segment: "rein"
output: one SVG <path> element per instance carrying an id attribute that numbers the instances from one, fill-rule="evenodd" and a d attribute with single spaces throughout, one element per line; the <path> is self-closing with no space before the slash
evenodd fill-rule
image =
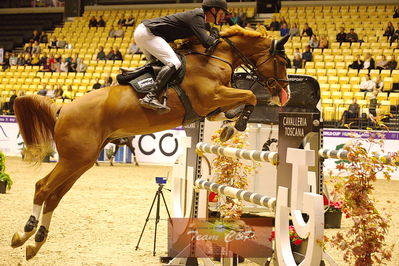
<path id="1" fill-rule="evenodd" d="M 274 70 L 274 75 L 277 76 L 277 61 L 276 56 L 279 52 L 274 49 L 274 52 L 261 63 L 258 65 L 254 64 L 248 57 L 244 55 L 238 47 L 227 37 L 220 37 L 228 43 L 231 48 L 239 57 L 243 61 L 242 68 L 247 74 L 251 76 L 253 83 L 250 85 L 249 90 L 252 90 L 253 84 L 257 83 L 274 91 L 277 88 L 284 89 L 279 83 L 279 81 L 284 82 L 288 82 L 288 80 L 282 79 L 277 79 L 273 77 L 266 77 L 258 71 L 259 66 L 263 65 L 273 58 Z M 227 64 L 234 70 L 233 64 L 225 59 L 208 53 L 204 53 L 192 50 L 188 50 L 188 54 L 200 55 L 216 59 L 223 62 Z M 234 84 L 233 76 L 234 71 L 233 71 L 231 76 Z"/>

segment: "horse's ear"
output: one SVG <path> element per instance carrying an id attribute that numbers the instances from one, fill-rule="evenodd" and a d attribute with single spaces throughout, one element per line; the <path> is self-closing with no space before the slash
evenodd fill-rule
<path id="1" fill-rule="evenodd" d="M 276 46 L 277 50 L 284 50 L 284 46 L 285 44 L 288 40 L 290 36 L 291 35 L 287 34 L 278 41 L 277 42 Z"/>
<path id="2" fill-rule="evenodd" d="M 273 39 L 271 45 L 270 50 L 270 54 L 273 54 L 276 50 L 276 46 L 278 41 Z"/>

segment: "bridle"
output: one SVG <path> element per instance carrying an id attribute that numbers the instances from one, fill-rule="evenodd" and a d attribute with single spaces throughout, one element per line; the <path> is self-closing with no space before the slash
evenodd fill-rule
<path id="1" fill-rule="evenodd" d="M 266 87 L 272 92 L 278 94 L 278 90 L 275 89 L 285 89 L 279 82 L 284 82 L 288 83 L 288 80 L 284 79 L 280 79 L 276 78 L 277 76 L 277 56 L 282 56 L 280 57 L 286 58 L 284 50 L 278 50 L 276 46 L 277 46 L 277 41 L 275 40 L 272 41 L 272 46 L 269 50 L 269 55 L 264 61 L 259 64 L 255 63 L 242 53 L 240 49 L 227 37 L 220 37 L 228 43 L 231 48 L 239 57 L 243 63 L 241 66 L 246 73 L 251 76 L 253 82 L 250 87 L 250 90 L 256 82 L 262 86 Z M 260 66 L 266 63 L 273 58 L 274 73 L 274 77 L 267 77 L 260 72 L 259 69 Z"/>

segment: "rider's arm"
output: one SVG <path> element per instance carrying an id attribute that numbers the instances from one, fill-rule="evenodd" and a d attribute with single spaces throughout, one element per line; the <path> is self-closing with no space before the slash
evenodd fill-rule
<path id="1" fill-rule="evenodd" d="M 206 48 L 208 48 L 214 45 L 218 38 L 217 37 L 208 35 L 205 25 L 204 17 L 197 15 L 192 20 L 190 24 L 189 24 L 196 37 L 198 38 L 202 45 Z"/>

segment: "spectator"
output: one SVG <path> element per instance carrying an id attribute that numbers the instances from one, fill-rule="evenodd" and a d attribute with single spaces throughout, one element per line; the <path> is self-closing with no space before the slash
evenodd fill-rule
<path id="1" fill-rule="evenodd" d="M 25 64 L 25 59 L 23 54 L 21 52 L 19 55 L 18 53 L 17 64 L 19 66 L 24 66 Z"/>
<path id="2" fill-rule="evenodd" d="M 90 19 L 89 24 L 89 28 L 93 27 L 97 27 L 98 25 L 98 23 L 95 17 L 94 16 Z"/>
<path id="3" fill-rule="evenodd" d="M 115 38 L 115 28 L 113 27 L 112 26 L 108 33 L 108 38 Z"/>
<path id="4" fill-rule="evenodd" d="M 348 123 L 348 119 L 353 118 L 358 118 L 359 116 L 360 107 L 358 103 L 357 105 L 357 99 L 355 98 L 353 98 L 353 100 L 351 104 L 349 105 L 348 110 L 345 110 L 341 117 L 340 126 L 342 126 Z"/>
<path id="5" fill-rule="evenodd" d="M 67 62 L 65 58 L 62 58 L 60 65 L 60 69 L 59 67 L 60 72 L 68 72 L 68 67 L 69 63 Z"/>
<path id="6" fill-rule="evenodd" d="M 99 46 L 99 51 L 97 55 L 97 60 L 106 60 L 106 56 L 105 55 L 103 46 Z"/>
<path id="7" fill-rule="evenodd" d="M 42 31 L 40 35 L 40 39 L 39 42 L 42 43 L 47 43 L 48 41 L 48 37 L 46 33 L 47 32 Z"/>
<path id="8" fill-rule="evenodd" d="M 87 68 L 87 65 L 82 61 L 84 60 L 77 60 L 78 64 L 77 62 L 77 66 L 76 71 L 82 73 L 86 72 Z"/>
<path id="9" fill-rule="evenodd" d="M 43 84 L 42 90 L 41 88 L 37 93 L 37 94 L 42 96 L 46 96 L 47 92 L 47 88 L 46 84 Z"/>
<path id="10" fill-rule="evenodd" d="M 142 53 L 136 44 L 134 40 L 133 40 L 129 48 L 127 53 L 130 54 L 137 54 Z"/>
<path id="11" fill-rule="evenodd" d="M 391 46 L 392 44 L 392 43 L 396 41 L 398 38 L 399 40 L 399 23 L 397 23 L 397 28 L 393 34 L 390 40 Z"/>
<path id="12" fill-rule="evenodd" d="M 106 26 L 106 22 L 104 21 L 103 16 L 100 16 L 100 17 L 97 24 L 98 27 L 105 27 Z"/>
<path id="13" fill-rule="evenodd" d="M 240 25 L 243 26 L 247 24 L 247 16 L 246 12 L 244 12 L 242 8 L 239 8 L 238 13 L 238 15 L 240 19 Z"/>
<path id="14" fill-rule="evenodd" d="M 357 55 L 355 60 L 354 60 L 352 64 L 349 65 L 349 68 L 353 69 L 357 69 L 358 70 L 363 69 L 364 65 L 364 62 L 365 61 L 361 60 L 360 55 Z"/>
<path id="15" fill-rule="evenodd" d="M 299 29 L 297 25 L 297 23 L 293 23 L 292 27 L 289 29 L 289 34 L 292 36 L 290 37 L 297 36 L 299 35 Z"/>
<path id="16" fill-rule="evenodd" d="M 387 69 L 392 70 L 396 69 L 397 65 L 397 61 L 396 61 L 394 56 L 391 56 L 391 60 L 389 62 L 388 60 Z"/>
<path id="17" fill-rule="evenodd" d="M 313 31 L 311 27 L 309 27 L 308 23 L 305 23 L 304 26 L 304 28 L 302 32 L 302 36 L 306 36 L 310 37 L 313 36 Z"/>
<path id="18" fill-rule="evenodd" d="M 286 68 L 292 68 L 291 61 L 288 56 L 287 58 L 286 56 Z"/>
<path id="19" fill-rule="evenodd" d="M 51 72 L 60 72 L 60 62 L 58 60 L 54 60 L 56 61 L 50 65 L 50 68 Z"/>
<path id="20" fill-rule="evenodd" d="M 113 80 L 111 76 L 112 75 L 108 75 L 108 77 L 105 77 L 104 80 L 104 85 L 103 83 L 102 87 L 108 87 L 112 85 Z"/>
<path id="21" fill-rule="evenodd" d="M 388 61 L 386 60 L 386 56 L 384 55 L 382 55 L 382 57 L 381 61 L 377 62 L 376 67 L 377 69 L 382 70 L 387 68 Z"/>
<path id="22" fill-rule="evenodd" d="M 367 53 L 365 57 L 363 68 L 364 69 L 369 69 L 367 70 L 375 69 L 375 60 L 372 58 L 370 53 Z"/>
<path id="23" fill-rule="evenodd" d="M 31 66 L 32 65 L 31 60 L 32 62 L 32 58 L 30 53 L 25 53 L 24 58 L 25 60 L 25 64 L 23 65 L 27 66 Z"/>
<path id="24" fill-rule="evenodd" d="M 77 72 L 78 64 L 76 58 L 71 58 L 69 64 L 69 72 Z"/>
<path id="25" fill-rule="evenodd" d="M 312 49 L 320 47 L 319 46 L 319 40 L 318 40 L 316 35 L 313 35 L 310 41 L 309 40 L 309 45 Z"/>
<path id="26" fill-rule="evenodd" d="M 302 63 L 303 63 L 301 58 L 300 55 L 296 54 L 294 57 L 293 62 L 293 67 L 296 69 L 302 68 Z"/>
<path id="27" fill-rule="evenodd" d="M 47 59 L 45 63 L 44 62 L 42 71 L 45 72 L 51 72 L 51 64 L 50 59 Z"/>
<path id="28" fill-rule="evenodd" d="M 384 86 L 384 82 L 382 80 L 381 75 L 378 75 L 376 79 L 375 84 L 376 84 L 375 87 L 378 91 L 383 91 Z"/>
<path id="29" fill-rule="evenodd" d="M 378 91 L 373 91 L 371 95 L 370 94 L 369 110 L 369 114 L 373 115 L 374 117 L 378 114 L 376 114 L 376 109 L 378 104 L 377 99 Z"/>
<path id="30" fill-rule="evenodd" d="M 34 29 L 33 34 L 30 41 L 32 43 L 36 41 L 40 41 L 40 35 L 38 31 L 36 29 L 35 31 Z"/>
<path id="31" fill-rule="evenodd" d="M 299 52 L 299 48 L 295 48 L 293 55 L 295 57 L 297 54 L 302 60 L 302 55 L 300 51 Z"/>
<path id="32" fill-rule="evenodd" d="M 9 58 L 9 65 L 12 66 L 16 66 L 17 64 L 17 62 L 18 58 L 14 52 L 12 52 Z"/>
<path id="33" fill-rule="evenodd" d="M 55 97 L 55 90 L 53 89 L 53 85 L 49 85 L 45 96 L 50 97 L 48 98 L 54 99 Z"/>
<path id="34" fill-rule="evenodd" d="M 360 85 L 360 91 L 367 92 L 372 92 L 375 88 L 375 82 L 371 80 L 370 75 L 371 74 L 367 74 L 365 77 L 365 79 Z"/>
<path id="35" fill-rule="evenodd" d="M 96 82 L 93 86 L 92 89 L 95 90 L 102 88 L 101 87 L 101 85 L 99 81 L 99 78 L 96 78 Z"/>
<path id="36" fill-rule="evenodd" d="M 286 17 L 281 17 L 280 20 L 280 26 L 281 28 L 282 24 L 285 24 L 283 23 L 287 24 L 287 29 L 288 27 L 288 23 L 285 18 Z"/>
<path id="37" fill-rule="evenodd" d="M 67 47 L 68 43 L 65 41 L 65 37 L 63 36 L 61 36 L 60 40 L 57 41 L 57 45 L 56 43 L 57 48 L 62 49 L 68 48 Z"/>
<path id="38" fill-rule="evenodd" d="M 45 64 L 46 64 L 48 57 L 47 58 L 47 54 L 45 51 L 42 56 L 43 57 L 40 57 L 39 65 L 42 66 Z"/>
<path id="39" fill-rule="evenodd" d="M 24 51 L 26 53 L 32 53 L 32 48 L 33 50 L 32 43 L 28 43 Z"/>
<path id="40" fill-rule="evenodd" d="M 14 102 L 17 97 L 16 90 L 12 90 L 11 93 L 11 95 L 8 102 L 4 102 L 4 105 L 2 107 L 2 114 L 7 113 L 5 114 L 14 115 L 14 110 L 13 108 Z"/>
<path id="41" fill-rule="evenodd" d="M 114 31 L 114 36 L 112 37 L 117 38 L 123 38 L 124 36 L 124 31 L 121 25 L 120 25 L 117 27 L 119 28 Z"/>
<path id="42" fill-rule="evenodd" d="M 287 25 L 288 24 L 285 23 L 281 24 L 280 33 L 281 37 L 285 36 L 285 35 L 289 34 L 289 30 Z"/>
<path id="43" fill-rule="evenodd" d="M 49 49 L 53 48 L 54 49 L 58 48 L 57 47 L 57 40 L 56 36 L 53 36 L 51 40 L 49 45 L 48 46 Z"/>
<path id="44" fill-rule="evenodd" d="M 126 22 L 126 20 L 124 16 L 122 14 L 122 17 L 118 20 L 117 25 L 120 26 L 124 26 Z"/>
<path id="45" fill-rule="evenodd" d="M 106 57 L 107 60 L 114 60 L 115 52 L 113 48 L 111 47 L 109 52 Z"/>
<path id="46" fill-rule="evenodd" d="M 75 97 L 75 93 L 74 93 L 71 85 L 68 85 L 67 91 L 64 91 L 62 97 L 64 100 L 67 99 L 72 101 Z"/>
<path id="47" fill-rule="evenodd" d="M 349 33 L 346 36 L 346 41 L 349 42 L 357 42 L 359 41 L 357 33 L 356 34 L 353 28 L 351 28 Z"/>
<path id="48" fill-rule="evenodd" d="M 399 18 L 399 5 L 395 7 L 394 10 L 393 18 Z"/>
<path id="49" fill-rule="evenodd" d="M 54 91 L 54 98 L 57 99 L 61 99 L 63 94 L 63 90 L 61 85 L 57 85 L 57 87 Z"/>
<path id="50" fill-rule="evenodd" d="M 393 35 L 394 35 L 395 31 L 394 27 L 392 23 L 393 22 L 388 22 L 388 24 L 383 35 L 384 36 L 388 37 L 387 38 L 388 41 Z"/>
<path id="51" fill-rule="evenodd" d="M 277 21 L 276 17 L 273 17 L 269 27 L 271 31 L 279 31 L 281 26 L 280 27 L 280 22 Z"/>
<path id="52" fill-rule="evenodd" d="M 306 62 L 311 62 L 312 60 L 312 52 L 310 50 L 310 46 L 306 46 L 305 48 L 305 52 L 302 54 L 303 66 L 307 65 L 306 64 Z"/>
<path id="53" fill-rule="evenodd" d="M 125 26 L 127 27 L 134 26 L 135 22 L 135 20 L 133 16 L 131 14 L 126 21 L 124 25 Z"/>
<path id="54" fill-rule="evenodd" d="M 34 54 L 39 54 L 41 53 L 41 49 L 40 45 L 38 41 L 35 41 L 33 46 L 32 49 L 31 53 Z"/>
<path id="55" fill-rule="evenodd" d="M 329 46 L 329 43 L 325 35 L 321 35 L 320 37 L 319 46 L 318 48 L 325 49 L 326 47 L 326 50 Z"/>
<path id="56" fill-rule="evenodd" d="M 113 60 L 123 60 L 123 57 L 118 47 L 113 48 L 115 49 L 114 54 Z"/>
<path id="57" fill-rule="evenodd" d="M 342 45 L 342 42 L 346 42 L 347 40 L 347 33 L 346 35 L 344 27 L 340 27 L 340 31 L 336 36 L 336 41 L 341 43 Z"/>

